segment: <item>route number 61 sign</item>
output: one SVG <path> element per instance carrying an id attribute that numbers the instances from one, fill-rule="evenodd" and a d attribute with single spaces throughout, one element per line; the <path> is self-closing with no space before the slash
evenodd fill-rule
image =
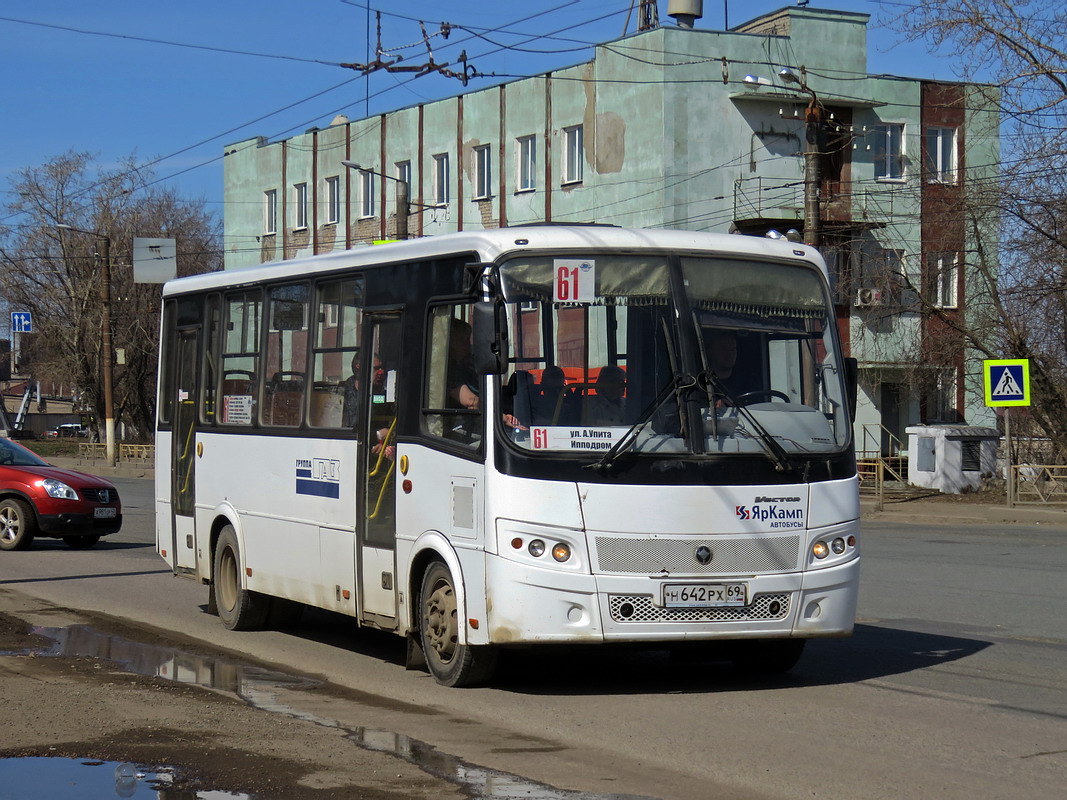
<path id="1" fill-rule="evenodd" d="M 596 274 L 595 261 L 591 259 L 554 259 L 554 303 L 592 303 L 595 299 L 595 278 Z"/>

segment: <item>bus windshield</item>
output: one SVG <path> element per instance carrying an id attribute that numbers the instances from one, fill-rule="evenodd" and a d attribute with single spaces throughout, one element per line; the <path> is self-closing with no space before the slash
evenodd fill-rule
<path id="1" fill-rule="evenodd" d="M 766 454 L 774 459 L 840 451 L 849 442 L 850 426 L 842 371 L 833 333 L 834 324 L 824 282 L 814 265 L 740 259 L 736 257 L 598 254 L 587 257 L 523 257 L 503 263 L 500 273 L 509 322 L 509 372 L 502 377 L 501 398 L 510 437 L 521 448 L 555 454 L 583 454 L 596 459 L 622 448 L 637 454 L 683 454 L 706 457 L 734 453 Z"/>

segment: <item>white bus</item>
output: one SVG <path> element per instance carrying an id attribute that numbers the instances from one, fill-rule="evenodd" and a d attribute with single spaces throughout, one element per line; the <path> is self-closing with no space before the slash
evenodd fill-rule
<path id="1" fill-rule="evenodd" d="M 807 638 L 849 635 L 854 625 L 859 567 L 858 484 L 851 435 L 856 363 L 842 357 L 824 262 L 813 248 L 774 239 L 598 226 L 540 226 L 456 233 L 175 280 L 164 287 L 156 477 L 157 547 L 174 572 L 210 586 L 210 603 L 229 630 L 288 624 L 305 604 L 349 615 L 359 623 L 407 637 L 409 666 L 425 666 L 441 684 L 466 685 L 489 679 L 500 647 L 552 643 L 631 642 L 669 648 L 702 641 L 754 670 L 777 671 L 793 667 Z"/>

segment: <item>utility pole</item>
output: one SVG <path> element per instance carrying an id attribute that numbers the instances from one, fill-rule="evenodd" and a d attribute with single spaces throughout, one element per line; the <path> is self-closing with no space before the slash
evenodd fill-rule
<path id="1" fill-rule="evenodd" d="M 101 331 L 102 378 L 104 402 L 106 455 L 109 466 L 116 466 L 116 450 L 113 393 L 111 295 L 111 241 L 109 235 L 93 231 L 77 228 L 68 224 L 58 223 L 54 227 L 92 236 L 103 242 L 97 253 L 101 263 L 100 285 L 99 292 L 102 312 Z"/>
<path id="2" fill-rule="evenodd" d="M 777 75 L 785 82 L 797 84 L 801 90 L 811 95 L 805 112 L 806 133 L 806 143 L 804 153 L 805 169 L 804 220 L 804 243 L 818 248 L 820 242 L 821 212 L 819 200 L 820 180 L 819 160 L 822 148 L 823 118 L 823 109 L 816 93 L 806 83 L 804 79 L 805 71 L 802 65 L 800 77 L 789 68 L 782 68 Z"/>

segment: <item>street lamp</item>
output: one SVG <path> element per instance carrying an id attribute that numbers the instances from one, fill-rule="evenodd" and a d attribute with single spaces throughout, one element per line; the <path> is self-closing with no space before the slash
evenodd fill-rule
<path id="1" fill-rule="evenodd" d="M 102 375 L 105 415 L 105 431 L 106 453 L 108 464 L 112 466 L 116 464 L 115 429 L 113 394 L 111 297 L 110 277 L 111 267 L 110 259 L 111 241 L 108 235 L 75 227 L 67 224 L 57 223 L 55 228 L 93 236 L 101 240 L 103 244 L 99 254 L 102 264 L 100 295 L 102 314 L 101 330 L 103 367 Z"/>
<path id="2" fill-rule="evenodd" d="M 408 239 L 408 219 L 410 211 L 409 186 L 407 181 L 379 172 L 368 169 L 355 162 L 348 160 L 342 160 L 342 165 L 348 168 L 378 176 L 384 179 L 396 181 L 396 196 L 397 216 L 396 235 L 397 239 L 404 240 Z"/>
<path id="3" fill-rule="evenodd" d="M 805 118 L 806 124 L 805 171 L 804 243 L 817 247 L 819 243 L 820 228 L 819 185 L 819 159 L 823 125 L 822 106 L 815 91 L 807 85 L 802 76 L 798 75 L 788 68 L 781 68 L 778 73 L 783 82 L 797 85 L 799 89 L 810 94 L 811 98 L 807 106 Z"/>

